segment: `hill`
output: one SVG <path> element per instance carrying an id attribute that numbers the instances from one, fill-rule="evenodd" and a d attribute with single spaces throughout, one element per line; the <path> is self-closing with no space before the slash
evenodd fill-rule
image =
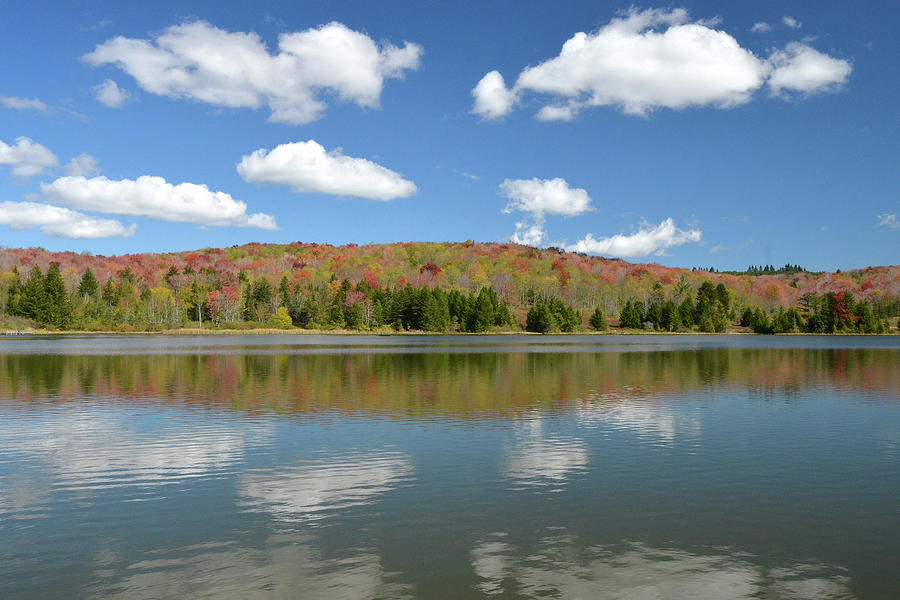
<path id="1" fill-rule="evenodd" d="M 790 269 L 750 268 L 744 275 L 625 262 L 621 260 L 519 245 L 469 242 L 460 243 L 407 243 L 335 246 L 314 243 L 258 244 L 168 253 L 129 254 L 109 257 L 39 249 L 0 249 L 0 312 L 63 328 L 92 329 L 131 328 L 139 330 L 181 327 L 191 321 L 246 327 L 245 323 L 330 327 L 373 328 L 386 325 L 434 330 L 471 330 L 460 319 L 468 318 L 458 305 L 448 321 L 443 303 L 477 302 L 482 289 L 488 290 L 482 303 L 507 314 L 489 316 L 485 329 L 525 326 L 528 312 L 537 305 L 546 305 L 555 319 L 552 329 L 582 328 L 597 308 L 617 327 L 626 308 L 626 325 L 669 330 L 710 329 L 697 312 L 706 310 L 715 331 L 743 324 L 764 331 L 753 319 L 764 318 L 771 327 L 780 314 L 791 321 L 789 329 L 808 330 L 810 317 L 822 317 L 827 330 L 859 329 L 861 320 L 882 330 L 886 319 L 893 325 L 900 314 L 900 266 L 867 267 L 851 271 L 810 273 L 792 265 Z M 437 299 L 439 317 L 423 326 L 421 315 L 426 290 Z M 676 312 L 689 300 L 674 324 L 670 312 Z M 55 315 L 53 303 L 66 305 Z"/>

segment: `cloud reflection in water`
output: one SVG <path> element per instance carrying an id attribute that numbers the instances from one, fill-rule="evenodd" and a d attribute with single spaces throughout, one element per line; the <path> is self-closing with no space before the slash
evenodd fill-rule
<path id="1" fill-rule="evenodd" d="M 254 471 L 241 475 L 238 485 L 239 494 L 253 505 L 268 511 L 279 518 L 288 519 L 317 519 L 326 511 L 338 511 L 350 507 L 371 503 L 374 498 L 396 488 L 414 477 L 414 469 L 411 461 L 406 455 L 395 452 L 347 457 L 340 461 Z"/>
<path id="2" fill-rule="evenodd" d="M 583 442 L 575 438 L 555 435 L 544 435 L 541 418 L 533 418 L 525 424 L 513 450 L 509 454 L 503 469 L 503 475 L 514 482 L 518 486 L 536 486 L 549 485 L 558 490 L 563 483 L 572 475 L 586 470 L 589 460 L 587 448 Z"/>
<path id="3" fill-rule="evenodd" d="M 243 458 L 246 442 L 260 437 L 258 431 L 248 435 L 219 422 L 180 422 L 178 427 L 168 427 L 156 421 L 142 426 L 147 430 L 140 430 L 128 413 L 93 412 L 88 404 L 80 407 L 45 413 L 37 418 L 19 420 L 17 432 L 0 431 L 0 440 L 7 452 L 13 452 L 20 461 L 38 461 L 50 466 L 56 480 L 53 485 L 79 491 L 131 485 L 153 485 L 227 472 Z"/>
<path id="4" fill-rule="evenodd" d="M 585 402 L 576 407 L 576 417 L 581 424 L 591 426 L 607 424 L 615 428 L 632 432 L 641 437 L 651 438 L 663 443 L 671 443 L 679 436 L 696 436 L 700 434 L 701 424 L 698 418 L 676 413 L 668 404 L 654 403 L 652 399 L 626 396 L 618 394 L 589 395 Z"/>
<path id="5" fill-rule="evenodd" d="M 487 595 L 521 595 L 525 597 L 589 598 L 597 600 L 618 599 L 651 600 L 688 598 L 734 600 L 760 598 L 808 600 L 847 599 L 855 598 L 849 586 L 849 577 L 834 574 L 837 569 L 833 566 L 804 563 L 769 569 L 753 564 L 751 556 L 744 554 L 701 554 L 675 549 L 657 549 L 638 544 L 631 544 L 623 550 L 604 547 L 580 547 L 572 536 L 548 537 L 540 540 L 534 553 L 523 556 L 498 533 L 475 545 L 471 553 L 472 568 L 478 578 L 477 589 Z"/>
<path id="6" fill-rule="evenodd" d="M 405 598 L 410 596 L 404 586 L 391 581 L 392 575 L 385 572 L 378 555 L 371 550 L 359 549 L 350 554 L 339 556 L 328 556 L 306 537 L 298 535 L 268 537 L 261 548 L 241 547 L 236 543 L 205 544 L 168 550 L 163 556 L 131 563 L 117 572 L 127 574 L 124 578 L 104 582 L 89 590 L 91 596 L 137 600 L 156 598 L 319 598 L 342 599 L 377 598 Z M 107 570 L 110 557 L 97 563 L 100 571 Z"/>

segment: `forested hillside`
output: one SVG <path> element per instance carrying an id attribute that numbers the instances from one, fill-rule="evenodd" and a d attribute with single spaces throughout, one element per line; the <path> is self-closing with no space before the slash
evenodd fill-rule
<path id="1" fill-rule="evenodd" d="M 53 329 L 142 331 L 189 327 L 249 328 L 258 327 L 379 330 L 480 331 L 504 330 L 573 331 L 618 327 L 664 331 L 728 331 L 741 326 L 765 333 L 794 331 L 875 333 L 896 330 L 900 307 L 900 266 L 868 267 L 854 271 L 810 273 L 795 265 L 782 269 L 750 267 L 743 275 L 673 268 L 511 244 L 481 243 L 409 243 L 335 246 L 296 242 L 288 245 L 258 244 L 161 254 L 134 254 L 109 257 L 31 249 L 0 249 L 0 316 L 9 328 L 41 326 Z"/>

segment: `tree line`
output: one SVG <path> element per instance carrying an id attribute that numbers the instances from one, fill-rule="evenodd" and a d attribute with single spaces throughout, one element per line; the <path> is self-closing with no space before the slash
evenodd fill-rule
<path id="1" fill-rule="evenodd" d="M 192 323 L 241 328 L 258 327 L 373 330 L 384 327 L 400 330 L 480 332 L 517 327 L 508 303 L 500 301 L 492 287 L 484 287 L 476 293 L 425 287 L 373 288 L 365 279 L 355 284 L 334 279 L 325 286 L 294 286 L 284 276 L 276 288 L 263 276 L 252 281 L 246 273 L 241 274 L 239 285 L 223 285 L 208 291 L 197 279 L 180 288 L 174 280 L 176 273 L 170 272 L 166 286 L 156 287 L 141 286 L 128 268 L 116 280 L 111 277 L 101 286 L 91 270 L 86 269 L 75 289 L 68 294 L 57 264 L 51 264 L 46 274 L 36 265 L 24 280 L 16 268 L 12 270 L 5 306 L 6 314 L 26 318 L 55 329 L 116 330 L 159 330 L 179 327 Z"/>
<path id="2" fill-rule="evenodd" d="M 520 327 L 511 307 L 488 285 L 472 291 L 423 286 L 380 287 L 363 278 L 356 283 L 333 276 L 327 283 L 300 285 L 283 276 L 277 285 L 243 270 L 234 284 L 211 284 L 198 277 L 187 279 L 173 266 L 163 279 L 164 285 L 149 287 L 127 268 L 102 284 L 88 267 L 72 290 L 68 291 L 58 265 L 52 262 L 45 273 L 34 265 L 26 278 L 15 267 L 3 278 L 7 291 L 0 305 L 4 312 L 54 329 L 148 331 L 197 326 L 244 329 L 254 327 L 451 332 L 481 332 L 524 329 L 531 332 L 546 333 L 609 330 L 608 317 L 598 305 L 587 317 L 557 296 L 535 297 Z M 888 302 L 873 305 L 847 291 L 803 295 L 798 306 L 766 311 L 760 306 L 739 306 L 725 285 L 704 281 L 695 292 L 684 279 L 667 290 L 656 281 L 645 298 L 619 298 L 617 315 L 620 328 L 667 332 L 723 332 L 740 325 L 760 334 L 793 332 L 830 333 L 842 332 L 881 333 L 891 330 L 888 319 L 896 317 L 900 304 Z"/>
<path id="3" fill-rule="evenodd" d="M 822 295 L 812 293 L 802 296 L 799 307 L 780 308 L 774 315 L 770 315 L 758 308 L 754 310 L 746 308 L 741 315 L 740 324 L 749 327 L 756 333 L 788 333 L 795 332 L 818 333 L 884 333 L 890 329 L 887 315 L 877 313 L 866 300 L 856 301 L 850 291 L 827 292 Z M 897 325 L 900 329 L 900 320 Z"/>

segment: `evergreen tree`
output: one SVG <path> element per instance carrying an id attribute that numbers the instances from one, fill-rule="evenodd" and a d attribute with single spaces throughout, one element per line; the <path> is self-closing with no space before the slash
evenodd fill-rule
<path id="1" fill-rule="evenodd" d="M 515 319 L 509 307 L 505 302 L 501 302 L 498 307 L 496 324 L 501 327 L 514 327 L 516 323 Z"/>
<path id="2" fill-rule="evenodd" d="M 444 330 L 444 321 L 441 309 L 440 304 L 434 294 L 427 291 L 423 294 L 422 312 L 420 320 L 422 330 L 435 332 Z"/>
<path id="3" fill-rule="evenodd" d="M 279 285 L 278 291 L 279 301 L 281 306 L 289 307 L 291 303 L 291 290 L 289 281 L 286 275 L 281 278 Z"/>
<path id="4" fill-rule="evenodd" d="M 543 333 L 549 333 L 556 330 L 557 326 L 549 308 L 545 303 L 539 302 L 531 307 L 527 314 L 526 321 L 526 330 L 530 332 Z"/>
<path id="5" fill-rule="evenodd" d="M 90 268 L 87 267 L 80 281 L 78 288 L 78 296 L 81 298 L 92 298 L 96 297 L 99 291 L 99 283 Z"/>
<path id="6" fill-rule="evenodd" d="M 495 292 L 489 287 L 483 287 L 475 298 L 471 304 L 471 311 L 469 315 L 468 326 L 468 330 L 472 332 L 484 332 L 494 325 L 497 320 L 497 310 L 498 300 Z"/>
<path id="7" fill-rule="evenodd" d="M 349 329 L 357 330 L 362 329 L 364 325 L 363 312 L 360 304 L 357 303 L 344 306 L 343 315 L 344 326 Z M 279 307 L 279 311 L 285 307 Z"/>
<path id="8" fill-rule="evenodd" d="M 447 298 L 450 319 L 452 328 L 454 326 L 459 330 L 465 331 L 468 323 L 468 304 L 465 296 L 459 290 L 451 290 Z"/>
<path id="9" fill-rule="evenodd" d="M 740 326 L 750 327 L 752 326 L 753 318 L 753 312 L 750 307 L 746 307 L 743 312 L 740 321 Z"/>
<path id="10" fill-rule="evenodd" d="M 44 280 L 44 308 L 41 315 L 36 319 L 59 329 L 66 329 L 70 326 L 71 312 L 68 295 L 60 272 L 58 263 L 51 263 Z"/>
<path id="11" fill-rule="evenodd" d="M 751 327 L 755 333 L 770 334 L 774 332 L 773 326 L 767 315 L 759 307 L 754 311 L 751 326 Z"/>
<path id="12" fill-rule="evenodd" d="M 436 287 L 431 291 L 432 296 L 434 297 L 437 309 L 437 323 L 438 327 L 437 331 L 447 331 L 450 327 L 450 314 L 449 309 L 448 296 L 446 292 L 440 288 Z M 508 307 L 503 306 L 508 311 Z"/>
<path id="13" fill-rule="evenodd" d="M 39 266 L 34 265 L 22 289 L 17 309 L 19 315 L 38 321 L 43 322 L 46 312 L 46 293 L 44 283 L 44 276 L 42 271 Z"/>
<path id="14" fill-rule="evenodd" d="M 777 333 L 787 333 L 799 331 L 800 320 L 798 312 L 792 307 L 787 310 L 779 310 L 772 322 L 772 332 Z"/>
<path id="15" fill-rule="evenodd" d="M 731 313 L 730 300 L 730 296 L 727 289 L 723 283 L 719 283 L 715 288 L 715 295 L 718 312 L 721 312 L 724 316 L 728 317 Z"/>
<path id="16" fill-rule="evenodd" d="M 589 320 L 590 325 L 597 331 L 607 331 L 609 328 L 606 318 L 602 311 L 598 305 L 595 309 Z"/>
<path id="17" fill-rule="evenodd" d="M 691 298 L 687 296 L 678 307 L 678 315 L 683 325 L 690 329 L 695 325 L 695 307 Z"/>
<path id="18" fill-rule="evenodd" d="M 15 265 L 12 269 L 12 280 L 7 292 L 7 312 L 11 315 L 20 315 L 20 302 L 22 291 L 22 286 L 20 274 Z"/>
<path id="19" fill-rule="evenodd" d="M 546 304 L 552 315 L 557 328 L 563 332 L 574 332 L 582 327 L 581 315 L 573 308 L 568 306 L 558 298 L 552 297 L 546 303 Z"/>
<path id="20" fill-rule="evenodd" d="M 673 311 L 671 320 L 668 331 L 672 332 L 676 332 L 680 330 L 683 325 L 681 320 L 680 313 L 677 308 Z"/>
<path id="21" fill-rule="evenodd" d="M 106 282 L 101 292 L 101 297 L 107 306 L 114 306 L 118 304 L 118 290 L 112 277 L 110 277 Z"/>
<path id="22" fill-rule="evenodd" d="M 869 303 L 865 301 L 861 301 L 854 306 L 853 314 L 856 319 L 856 326 L 858 331 L 862 333 L 876 333 L 879 324 Z"/>
<path id="23" fill-rule="evenodd" d="M 642 328 L 643 316 L 641 309 L 638 305 L 630 300 L 628 300 L 620 313 L 620 326 L 624 328 L 638 329 Z"/>
<path id="24" fill-rule="evenodd" d="M 294 322 L 299 326 L 305 328 L 318 328 L 322 323 L 324 310 L 320 301 L 314 294 L 310 294 L 310 296 L 306 298 L 298 312 L 297 318 Z"/>

